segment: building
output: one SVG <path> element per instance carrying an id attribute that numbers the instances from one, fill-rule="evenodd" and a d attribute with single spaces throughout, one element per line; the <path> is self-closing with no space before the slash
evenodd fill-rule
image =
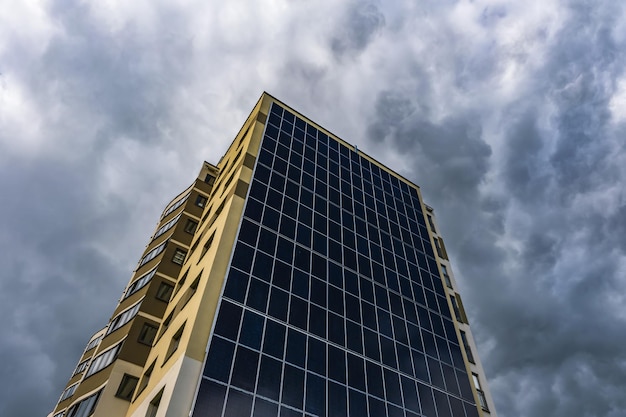
<path id="1" fill-rule="evenodd" d="M 475 417 L 496 414 L 432 209 L 424 204 L 418 187 L 269 95 L 263 94 L 218 165 L 204 164 L 197 179 L 165 208 L 157 228 L 107 326 L 91 338 L 51 416 L 57 417 L 118 416 L 147 417 L 338 416 Z"/>

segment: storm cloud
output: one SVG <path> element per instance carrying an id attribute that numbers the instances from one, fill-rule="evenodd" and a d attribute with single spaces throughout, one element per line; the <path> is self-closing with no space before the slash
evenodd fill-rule
<path id="1" fill-rule="evenodd" d="M 421 186 L 427 204 L 434 206 L 500 417 L 573 416 L 615 417 L 625 415 L 626 346 L 626 147 L 626 6 L 610 1 L 536 1 L 382 2 L 278 1 L 259 4 L 235 0 L 227 2 L 132 2 L 80 3 L 65 1 L 18 3 L 0 13 L 0 261 L 2 265 L 0 311 L 6 326 L 0 345 L 4 365 L 0 366 L 0 416 L 43 416 L 52 409 L 90 335 L 106 323 L 166 202 L 188 185 L 203 161 L 217 162 L 264 89 Z"/>

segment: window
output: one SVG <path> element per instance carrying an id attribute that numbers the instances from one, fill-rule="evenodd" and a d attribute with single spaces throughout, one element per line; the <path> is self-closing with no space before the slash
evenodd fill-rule
<path id="1" fill-rule="evenodd" d="M 451 296 L 451 301 L 455 315 L 457 321 L 461 322 L 463 321 L 461 316 L 459 307 L 455 296 Z"/>
<path id="2" fill-rule="evenodd" d="M 64 390 L 59 401 L 63 401 L 73 395 L 78 385 L 78 383 L 75 383 Z"/>
<path id="3" fill-rule="evenodd" d="M 123 341 L 113 347 L 100 354 L 94 358 L 87 372 L 86 377 L 88 377 L 94 374 L 110 365 L 116 358 L 121 348 Z"/>
<path id="4" fill-rule="evenodd" d="M 78 364 L 73 374 L 71 375 L 73 376 L 83 372 L 87 367 L 89 363 L 89 359 L 86 360 Z"/>
<path id="5" fill-rule="evenodd" d="M 184 308 L 189 301 L 195 293 L 199 284 L 201 278 L 202 272 L 200 272 L 200 273 L 197 277 L 191 284 L 189 288 L 185 293 L 181 299 L 179 303 L 181 309 Z"/>
<path id="6" fill-rule="evenodd" d="M 179 330 L 173 336 L 169 346 L 167 352 L 164 363 L 168 360 L 177 349 L 180 343 L 185 325 L 184 323 Z"/>
<path id="7" fill-rule="evenodd" d="M 165 302 L 169 302 L 170 299 L 173 292 L 173 286 L 164 282 L 162 282 L 159 287 L 157 291 L 156 298 L 160 300 Z"/>
<path id="8" fill-rule="evenodd" d="M 181 214 L 179 214 L 159 228 L 153 237 L 153 240 L 160 236 L 170 229 L 177 223 L 181 216 Z"/>
<path id="9" fill-rule="evenodd" d="M 189 197 L 189 193 L 188 192 L 185 196 L 180 199 L 173 205 L 168 209 L 165 211 L 161 217 L 162 218 L 166 217 L 167 215 L 171 213 L 185 203 Z"/>
<path id="10" fill-rule="evenodd" d="M 115 395 L 116 397 L 121 398 L 125 400 L 130 401 L 137 385 L 139 379 L 136 377 L 128 374 L 124 374 L 122 378 L 121 382 Z"/>
<path id="11" fill-rule="evenodd" d="M 448 259 L 446 249 L 445 251 L 445 246 L 443 242 L 443 239 L 435 237 L 434 240 L 435 245 L 437 253 L 439 257 L 447 260 Z"/>
<path id="12" fill-rule="evenodd" d="M 449 274 L 445 265 L 441 264 L 440 265 L 444 278 L 445 282 L 448 288 L 452 289 L 453 288 Z"/>
<path id="13" fill-rule="evenodd" d="M 429 223 L 430 228 L 433 233 L 437 233 L 435 227 L 433 219 L 431 215 L 427 214 L 427 218 Z"/>
<path id="14" fill-rule="evenodd" d="M 147 263 L 164 251 L 168 241 L 166 240 L 146 254 L 141 260 L 139 266 L 140 267 Z"/>
<path id="15" fill-rule="evenodd" d="M 444 258 L 441 246 L 439 240 L 435 236 L 434 241 L 437 253 L 440 258 Z"/>
<path id="16" fill-rule="evenodd" d="M 162 397 L 163 392 L 163 388 L 155 397 L 154 399 L 150 401 L 146 415 L 146 417 L 156 417 L 159 405 Z"/>
<path id="17" fill-rule="evenodd" d="M 191 234 L 195 233 L 198 223 L 190 219 L 188 219 L 184 229 L 185 231 L 186 232 Z"/>
<path id="18" fill-rule="evenodd" d="M 139 310 L 141 302 L 144 298 L 129 308 L 119 314 L 112 320 L 108 330 L 107 329 L 107 334 L 109 334 L 120 328 L 130 321 L 136 315 Z"/>
<path id="19" fill-rule="evenodd" d="M 208 239 L 206 243 L 204 245 L 200 256 L 198 262 L 203 258 L 206 253 L 210 248 L 213 242 L 215 235 L 215 230 Z"/>
<path id="20" fill-rule="evenodd" d="M 483 410 L 488 411 L 490 411 L 489 410 L 486 399 L 485 394 L 482 390 L 479 379 L 478 375 L 474 373 L 472 373 L 473 383 L 478 395 L 480 404 Z"/>
<path id="21" fill-rule="evenodd" d="M 151 346 L 154 340 L 157 333 L 158 329 L 157 327 L 145 322 L 141 330 L 138 338 L 138 342 Z"/>
<path id="22" fill-rule="evenodd" d="M 127 298 L 138 291 L 146 285 L 152 278 L 156 272 L 157 265 L 152 269 L 133 282 L 128 288 L 124 297 Z"/>
<path id="23" fill-rule="evenodd" d="M 172 259 L 172 262 L 179 265 L 182 265 L 185 259 L 187 252 L 177 248 Z"/>
<path id="24" fill-rule="evenodd" d="M 221 196 L 223 196 L 228 187 L 234 178 L 234 176 L 236 172 L 234 170 L 229 176 L 225 182 L 223 188 L 223 192 L 222 190 Z"/>
<path id="25" fill-rule="evenodd" d="M 169 326 L 173 317 L 174 312 L 172 311 L 163 322 L 162 325 L 160 335 L 162 336 Z"/>
<path id="26" fill-rule="evenodd" d="M 98 391 L 98 392 L 84 399 L 78 403 L 72 406 L 68 411 L 66 417 L 87 417 L 93 414 L 100 395 L 102 391 Z"/>
<path id="27" fill-rule="evenodd" d="M 457 321 L 464 323 L 468 323 L 460 297 L 458 294 L 454 294 L 456 295 L 451 295 L 451 301 Z"/>
<path id="28" fill-rule="evenodd" d="M 149 382 L 152 373 L 156 363 L 156 358 L 151 365 L 149 367 L 143 374 L 139 388 L 138 388 L 136 397 L 146 388 Z"/>
<path id="29" fill-rule="evenodd" d="M 210 174 L 206 174 L 204 181 L 206 183 L 210 185 L 214 184 L 215 180 L 215 176 L 214 176 Z"/>
<path id="30" fill-rule="evenodd" d="M 463 346 L 466 353 L 467 358 L 471 363 L 475 363 L 471 349 L 468 342 L 466 333 L 465 332 L 461 330 L 460 333 Z"/>
<path id="31" fill-rule="evenodd" d="M 187 269 L 187 270 L 183 275 L 182 277 L 178 282 L 176 286 L 174 294 L 178 293 L 178 292 L 182 287 L 186 281 L 188 273 L 189 273 L 189 269 Z"/>
<path id="32" fill-rule="evenodd" d="M 196 198 L 195 205 L 199 207 L 204 208 L 206 204 L 207 200 L 207 198 L 202 195 L 198 195 Z"/>
<path id="33" fill-rule="evenodd" d="M 86 347 L 85 351 L 87 351 L 95 347 L 99 344 L 103 337 L 104 336 L 100 336 L 90 341 Z"/>
<path id="34" fill-rule="evenodd" d="M 219 216 L 223 210 L 223 209 L 225 205 L 226 200 L 223 200 L 216 210 L 215 215 L 215 217 Z"/>

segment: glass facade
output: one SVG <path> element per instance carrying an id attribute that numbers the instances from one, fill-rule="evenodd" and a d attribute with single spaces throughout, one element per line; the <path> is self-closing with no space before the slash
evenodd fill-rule
<path id="1" fill-rule="evenodd" d="M 275 103 L 270 112 L 218 312 L 193 413 L 193 417 L 260 417 L 277 416 L 478 417 L 468 377 L 416 189 Z"/>

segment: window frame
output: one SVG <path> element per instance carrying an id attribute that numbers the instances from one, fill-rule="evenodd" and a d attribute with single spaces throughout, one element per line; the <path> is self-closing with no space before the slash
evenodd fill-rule
<path id="1" fill-rule="evenodd" d="M 137 339 L 137 342 L 148 346 L 152 346 L 156 337 L 158 333 L 158 326 L 153 325 L 149 323 L 145 322 L 142 326 Z M 149 333 L 149 328 L 154 330 L 154 334 L 151 340 L 149 342 L 145 337 L 145 335 Z"/>
<path id="2" fill-rule="evenodd" d="M 172 257 L 171 261 L 176 264 L 179 265 L 183 265 L 187 256 L 188 252 L 182 249 L 178 248 L 176 248 Z"/>
<path id="3" fill-rule="evenodd" d="M 162 281 L 159 286 L 155 295 L 155 298 L 159 300 L 164 302 L 169 303 L 173 294 L 174 286 L 165 281 Z M 166 297 L 165 298 L 165 294 L 170 294 Z"/>
<path id="4" fill-rule="evenodd" d="M 105 369 L 109 366 L 116 360 L 125 339 L 123 340 L 94 357 L 84 377 L 87 378 Z"/>
<path id="5" fill-rule="evenodd" d="M 117 390 L 115 394 L 115 397 L 128 401 L 131 401 L 138 384 L 139 378 L 130 374 L 124 373 Z M 122 395 L 124 391 L 129 390 L 127 389 L 132 385 L 130 393 L 125 395 Z"/>

